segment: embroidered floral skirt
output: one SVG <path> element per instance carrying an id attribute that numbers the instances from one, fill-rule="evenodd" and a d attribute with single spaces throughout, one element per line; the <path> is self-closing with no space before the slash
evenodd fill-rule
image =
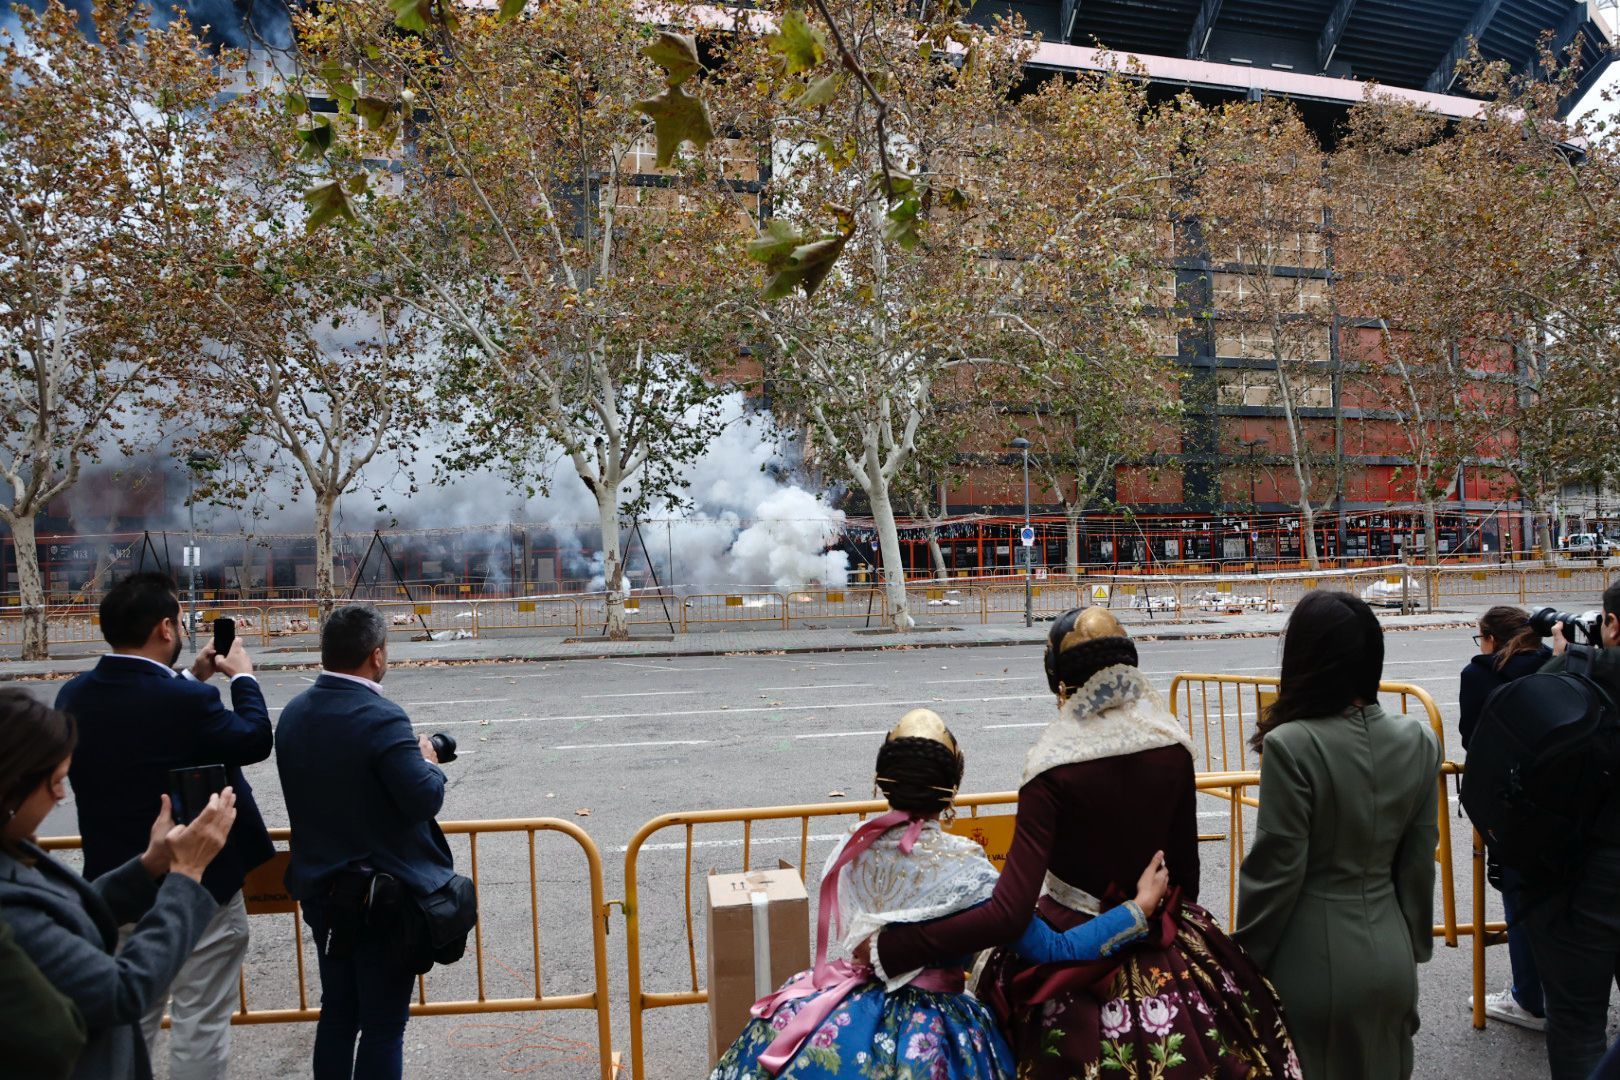
<path id="1" fill-rule="evenodd" d="M 971 995 L 928 992 L 907 986 L 888 994 L 874 981 L 851 993 L 807 1040 L 779 1075 L 779 1080 L 1010 1080 L 1014 1075 L 1013 1058 L 988 1009 Z M 709 1080 L 761 1080 L 768 1075 L 756 1062 L 794 1013 L 813 997 L 784 1004 L 772 1018 L 752 1020 L 715 1067 Z"/>
<path id="2" fill-rule="evenodd" d="M 1277 994 L 1242 950 L 1223 933 L 1206 910 L 1182 901 L 1172 916 L 1160 917 L 1161 932 L 1107 961 L 1029 965 L 1005 949 L 992 954 L 977 986 L 1001 1017 L 1018 1061 L 1017 1080 L 1198 1080 L 1224 1078 L 1301 1080 L 1300 1068 Z"/>

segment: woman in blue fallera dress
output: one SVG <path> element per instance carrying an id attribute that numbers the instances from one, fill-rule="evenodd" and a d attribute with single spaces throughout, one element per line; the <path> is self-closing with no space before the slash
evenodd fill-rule
<path id="1" fill-rule="evenodd" d="M 854 827 L 828 859 L 821 885 L 815 965 L 754 1005 L 753 1018 L 715 1067 L 710 1080 L 1013 1080 L 1016 1063 L 989 1010 L 965 990 L 965 972 L 973 957 L 941 957 L 937 965 L 906 972 L 884 972 L 868 959 L 869 940 L 887 924 L 933 920 L 984 903 L 992 893 L 997 873 L 977 842 L 942 831 L 938 818 L 950 805 L 962 777 L 963 755 L 942 720 L 929 710 L 915 710 L 903 717 L 879 749 L 876 780 L 892 810 Z M 1032 961 L 1099 959 L 1142 937 L 1169 881 L 1159 852 L 1139 880 L 1137 896 L 1064 936 L 1034 918 L 1017 948 Z M 831 932 L 839 932 L 848 959 L 826 960 Z"/>

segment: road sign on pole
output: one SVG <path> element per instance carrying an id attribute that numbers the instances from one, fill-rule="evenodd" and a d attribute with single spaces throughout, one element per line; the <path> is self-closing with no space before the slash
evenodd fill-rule
<path id="1" fill-rule="evenodd" d="M 1035 529 L 1031 526 L 1024 526 L 1021 531 L 1020 536 L 1021 544 L 1025 547 L 1033 547 L 1035 542 Z"/>

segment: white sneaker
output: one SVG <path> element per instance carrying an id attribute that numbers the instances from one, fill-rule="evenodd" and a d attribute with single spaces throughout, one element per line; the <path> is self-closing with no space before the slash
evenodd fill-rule
<path id="1" fill-rule="evenodd" d="M 1546 1023 L 1544 1018 L 1535 1016 L 1518 1004 L 1510 988 L 1496 993 L 1488 994 L 1485 999 L 1485 1013 L 1490 1018 L 1538 1032 L 1544 1032 Z M 1475 1000 L 1470 994 L 1469 1005 L 1471 1010 Z"/>

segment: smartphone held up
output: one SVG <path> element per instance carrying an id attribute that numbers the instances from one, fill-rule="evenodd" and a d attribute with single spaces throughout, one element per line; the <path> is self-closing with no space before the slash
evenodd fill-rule
<path id="1" fill-rule="evenodd" d="M 207 807 L 211 797 L 224 791 L 228 784 L 227 768 L 222 764 L 210 764 L 169 770 L 169 789 L 172 817 L 177 824 L 189 824 Z"/>

